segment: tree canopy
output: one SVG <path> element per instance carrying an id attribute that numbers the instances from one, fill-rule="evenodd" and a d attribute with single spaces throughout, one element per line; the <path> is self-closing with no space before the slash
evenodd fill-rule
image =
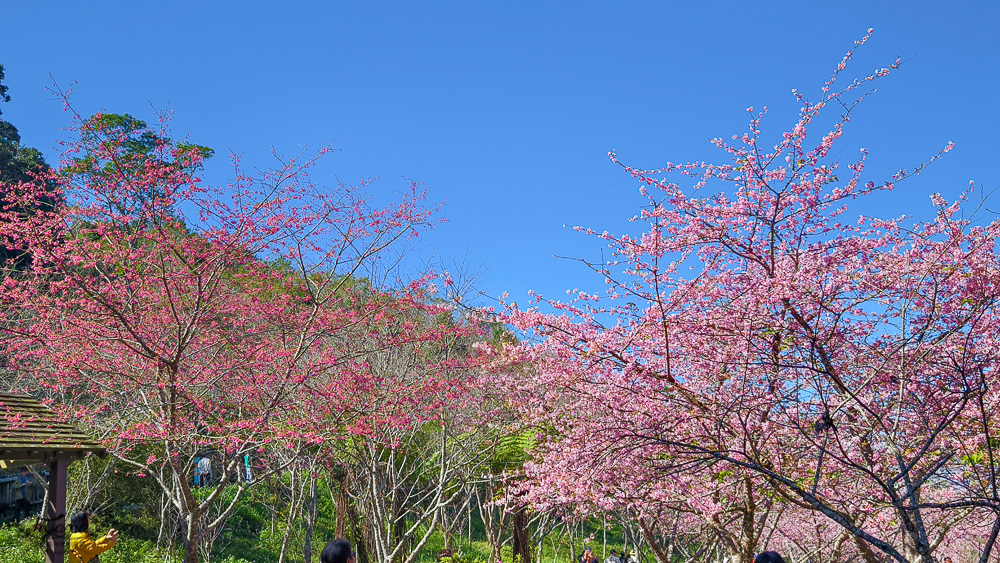
<path id="1" fill-rule="evenodd" d="M 850 216 L 853 202 L 890 189 L 923 169 L 922 164 L 879 181 L 866 178 L 866 150 L 850 161 L 833 150 L 873 82 L 891 73 L 900 62 L 841 84 L 854 50 L 850 51 L 814 101 L 799 93 L 799 119 L 771 144 L 761 135 L 763 113 L 751 109 L 747 133 L 711 140 L 730 160 L 724 163 L 671 163 L 652 171 L 623 165 L 650 201 L 633 220 L 646 228 L 640 236 L 590 232 L 608 244 L 609 258 L 589 265 L 608 285 L 605 294 L 577 292 L 571 302 L 546 301 L 555 313 L 509 306 L 501 317 L 527 334 L 523 343 L 504 346 L 499 360 L 527 366 L 501 378 L 526 423 L 546 430 L 536 461 L 525 467 L 529 497 L 539 506 L 572 505 L 585 512 L 630 511 L 654 535 L 669 513 L 692 534 L 714 537 L 734 559 L 749 563 L 773 530 L 781 529 L 787 550 L 816 533 L 827 546 L 853 545 L 865 561 L 932 562 L 940 545 L 978 542 L 986 547 L 976 557 L 986 563 L 1000 528 L 995 431 L 1000 399 L 997 366 L 1000 359 L 1000 259 L 996 247 L 1000 220 L 976 217 L 970 190 L 954 202 L 934 194 L 927 221 Z M 949 142 L 930 162 L 954 147 Z"/>

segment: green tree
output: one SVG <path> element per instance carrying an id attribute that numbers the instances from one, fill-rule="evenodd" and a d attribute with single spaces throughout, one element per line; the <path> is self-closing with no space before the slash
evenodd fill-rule
<path id="1" fill-rule="evenodd" d="M 208 147 L 171 139 L 167 134 L 165 120 L 155 127 L 128 114 L 98 113 L 83 121 L 79 130 L 82 155 L 73 159 L 72 163 L 60 172 L 73 185 L 87 185 L 102 186 L 113 191 L 116 197 L 108 199 L 106 212 L 115 216 L 140 218 L 148 215 L 149 206 L 166 204 L 173 198 L 165 192 L 173 174 L 192 175 L 201 169 L 201 163 L 215 153 Z M 157 181 L 150 181 L 145 172 L 151 164 L 159 166 L 164 176 Z M 141 228 L 146 227 L 141 220 L 132 227 Z"/>
<path id="2" fill-rule="evenodd" d="M 16 127 L 8 121 L 2 119 L 2 110 L 0 110 L 0 182 L 4 183 L 30 181 L 34 174 L 50 170 L 42 155 L 37 149 L 20 145 L 21 137 Z M 8 93 L 9 87 L 1 82 L 5 79 L 4 67 L 0 64 L 0 102 L 8 102 L 12 99 Z"/>
<path id="3" fill-rule="evenodd" d="M 2 119 L 2 110 L 0 110 L 0 206 L 5 207 L 9 205 L 7 201 L 8 185 L 25 182 L 38 181 L 45 182 L 49 188 L 47 192 L 52 193 L 53 181 L 50 177 L 51 169 L 40 152 L 36 148 L 22 146 L 18 129 L 11 123 Z M 0 263 L 13 262 L 14 267 L 23 268 L 27 263 L 27 258 L 19 251 L 0 244 Z M 11 98 L 8 93 L 9 87 L 1 82 L 5 79 L 4 67 L 0 64 L 0 102 L 9 102 Z M 37 207 L 56 205 L 54 197 L 41 196 L 37 201 Z M 22 212 L 30 212 L 30 209 L 18 209 Z"/>

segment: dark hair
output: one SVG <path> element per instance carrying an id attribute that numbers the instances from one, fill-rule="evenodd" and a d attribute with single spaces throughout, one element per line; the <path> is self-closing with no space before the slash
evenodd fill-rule
<path id="1" fill-rule="evenodd" d="M 89 513 L 85 512 L 77 512 L 70 518 L 70 525 L 71 533 L 86 532 L 89 530 Z"/>
<path id="2" fill-rule="evenodd" d="M 772 551 L 765 551 L 756 556 L 753 563 L 786 563 L 782 556 L 776 552 Z"/>
<path id="3" fill-rule="evenodd" d="M 345 539 L 337 539 L 331 541 L 326 545 L 321 553 L 320 558 L 321 563 L 346 563 L 348 559 L 354 556 L 350 542 Z"/>

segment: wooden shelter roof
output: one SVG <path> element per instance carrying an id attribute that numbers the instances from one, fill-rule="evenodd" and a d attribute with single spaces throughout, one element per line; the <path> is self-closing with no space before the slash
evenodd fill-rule
<path id="1" fill-rule="evenodd" d="M 0 469 L 17 463 L 32 462 L 47 462 L 60 457 L 79 459 L 90 453 L 95 453 L 103 457 L 106 453 L 106 449 L 74 426 L 61 421 L 54 412 L 39 401 L 25 395 L 0 393 Z"/>

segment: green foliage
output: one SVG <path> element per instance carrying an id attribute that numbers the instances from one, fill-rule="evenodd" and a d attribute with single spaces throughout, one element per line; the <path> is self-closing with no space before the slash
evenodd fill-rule
<path id="1" fill-rule="evenodd" d="M 268 563 L 276 559 L 269 549 L 261 549 L 261 536 L 268 531 L 271 516 L 262 494 L 267 488 L 262 486 L 259 490 L 254 490 L 238 504 L 234 514 L 227 520 L 223 534 L 215 541 L 214 552 L 226 562 Z"/>
<path id="2" fill-rule="evenodd" d="M 490 563 L 491 548 L 487 542 L 482 540 L 483 534 L 482 523 L 478 521 L 473 527 L 474 531 L 472 544 L 468 543 L 464 537 L 456 537 L 452 543 L 453 556 L 442 558 L 440 563 Z M 443 550 L 445 545 L 443 533 L 438 529 L 431 536 L 418 558 L 418 563 L 437 563 L 437 554 Z"/>
<path id="3" fill-rule="evenodd" d="M 9 87 L 2 83 L 5 77 L 5 73 L 3 65 L 0 65 L 0 102 L 9 102 L 11 98 L 7 92 Z M 2 115 L 2 110 L 0 110 L 0 115 Z"/>
<path id="4" fill-rule="evenodd" d="M 123 536 L 113 549 L 100 556 L 101 563 L 162 563 L 164 560 L 164 554 L 157 550 L 153 542 L 146 540 L 139 540 Z M 172 560 L 180 562 L 181 559 L 180 554 L 173 554 Z"/>
<path id="5" fill-rule="evenodd" d="M 279 481 L 252 489 L 239 502 L 233 515 L 227 520 L 225 528 L 214 544 L 212 561 L 218 558 L 236 563 L 271 563 L 277 559 L 286 529 L 288 494 L 287 476 Z M 313 536 L 313 552 L 316 559 L 323 546 L 334 535 L 336 509 L 329 494 L 324 494 L 328 487 L 321 478 L 316 488 L 319 492 L 317 508 L 318 517 Z M 302 529 L 293 534 L 289 543 L 290 561 L 301 561 L 303 549 Z M 303 522 L 296 522 L 300 528 Z"/>
<path id="6" fill-rule="evenodd" d="M 20 523 L 0 526 L 0 563 L 44 563 L 44 552 L 42 536 L 28 520 Z"/>
<path id="7" fill-rule="evenodd" d="M 29 519 L 17 524 L 0 526 L 0 563 L 44 563 L 44 539 L 42 534 L 36 527 L 34 521 Z M 180 560 L 180 554 L 173 554 L 172 558 L 157 550 L 152 542 L 133 538 L 122 535 L 116 546 L 100 557 L 102 563 L 161 563 Z"/>
<path id="8" fill-rule="evenodd" d="M 113 458 L 102 458 L 91 456 L 84 460 L 70 465 L 67 475 L 69 496 L 67 503 L 67 511 L 87 510 L 93 514 L 96 521 L 117 529 L 125 536 L 137 539 L 155 541 L 159 531 L 161 515 L 159 508 L 162 493 L 152 477 L 141 477 L 124 465 L 115 462 Z M 107 478 L 90 506 L 82 506 L 89 479 L 92 486 L 105 471 Z M 155 448 L 142 446 L 151 453 L 159 453 Z"/>
<path id="9" fill-rule="evenodd" d="M 495 444 L 491 455 L 486 461 L 489 471 L 494 474 L 499 474 L 505 471 L 516 469 L 520 467 L 531 458 L 531 451 L 536 445 L 535 431 L 530 429 L 523 429 L 512 433 L 499 435 L 495 439 Z"/>
<path id="10" fill-rule="evenodd" d="M 107 202 L 108 211 L 123 217 L 133 217 L 137 228 L 145 225 L 144 213 L 171 203 L 167 196 L 181 185 L 192 181 L 190 175 L 202 168 L 202 162 L 213 155 L 214 151 L 208 147 L 186 142 L 176 142 L 167 136 L 165 127 L 156 130 L 145 122 L 128 114 L 100 113 L 85 120 L 79 127 L 79 146 L 84 148 L 83 154 L 62 168 L 61 173 L 72 184 L 83 186 L 100 186 L 113 192 L 118 192 L 118 196 Z M 171 172 L 155 182 L 133 181 L 145 177 L 152 163 L 155 170 Z"/>
<path id="11" fill-rule="evenodd" d="M 22 146 L 19 132 L 13 124 L 0 119 L 0 203 L 9 190 L 2 184 L 12 184 L 36 181 L 36 176 L 48 173 L 50 168 L 39 151 L 34 148 Z M 28 257 L 18 250 L 0 247 L 0 263 L 12 262 L 17 269 L 25 269 L 29 263 Z M 22 213 L 29 214 L 36 209 L 47 209 L 57 204 L 56 198 L 46 195 L 38 197 L 34 206 L 22 207 L 17 210 Z M 10 102 L 7 85 L 0 84 L 0 102 Z M 55 183 L 44 179 L 48 194 L 54 193 Z M 0 64 L 0 82 L 4 77 L 4 70 Z"/>
<path id="12" fill-rule="evenodd" d="M 276 482 L 250 491 L 237 505 L 237 509 L 214 544 L 212 561 L 226 563 L 272 563 L 277 560 L 287 515 L 287 491 L 281 491 L 289 484 Z M 157 499 L 148 499 L 146 507 L 128 503 L 115 504 L 101 517 L 95 516 L 92 526 L 96 537 L 114 526 L 123 534 L 117 545 L 101 557 L 101 563 L 180 563 L 182 552 L 165 553 L 155 548 L 155 537 L 159 521 L 143 515 L 154 512 Z M 34 520 L 30 519 L 20 523 L 0 526 L 0 563 L 44 563 L 43 535 L 35 528 Z M 441 559 L 443 563 L 492 563 L 490 545 L 486 542 L 482 522 L 476 518 L 473 522 L 471 543 L 463 532 L 453 536 L 450 546 L 454 553 L 453 557 Z M 313 551 L 315 561 L 326 542 L 333 538 L 336 509 L 323 481 L 319 485 L 318 521 L 314 532 Z M 543 542 L 541 559 L 532 563 L 553 563 L 567 560 L 569 552 L 568 536 L 556 534 L 554 547 L 550 538 Z M 436 563 L 436 554 L 444 549 L 445 541 L 441 530 L 435 530 L 418 559 L 418 563 Z M 123 495 L 131 483 L 139 488 L 143 486 L 143 478 L 122 474 L 115 478 L 119 481 L 108 489 L 108 494 Z M 301 529 L 289 544 L 289 561 L 302 561 Z M 608 522 L 608 548 L 621 546 L 621 529 Z M 584 524 L 583 535 L 597 533 L 603 524 L 597 519 Z M 509 545 L 500 552 L 503 563 L 516 563 Z M 577 535 L 576 544 L 577 553 L 582 552 L 584 545 Z M 197 494 L 207 494 L 206 490 L 197 490 Z M 129 501 L 136 501 L 139 495 L 130 497 Z"/>
<path id="13" fill-rule="evenodd" d="M 20 146 L 21 138 L 17 129 L 13 124 L 0 119 L 0 182 L 9 182 L 9 183 L 30 181 L 35 173 L 48 171 L 49 167 L 40 153 L 37 149 Z M 4 68 L 0 64 L 0 102 L 9 102 L 11 98 L 8 92 L 9 87 L 1 83 L 5 77 Z"/>
<path id="14" fill-rule="evenodd" d="M 85 146 L 95 147 L 102 146 L 106 139 L 123 139 L 120 146 L 125 150 L 111 159 L 105 153 L 98 156 L 92 152 L 76 159 L 72 165 L 64 169 L 68 175 L 85 174 L 91 177 L 102 175 L 109 176 L 115 172 L 124 173 L 132 167 L 143 165 L 150 160 L 156 160 L 175 169 L 190 172 L 200 169 L 200 165 L 192 165 L 190 161 L 184 158 L 176 158 L 168 152 L 171 147 L 175 147 L 179 155 L 197 155 L 204 159 L 210 158 L 215 153 L 211 148 L 187 142 L 175 142 L 155 131 L 146 122 L 128 114 L 100 113 L 86 120 L 80 130 Z"/>
<path id="15" fill-rule="evenodd" d="M 471 544 L 464 533 L 453 536 L 450 548 L 455 552 L 453 558 L 442 558 L 442 563 L 486 563 L 493 563 L 491 547 L 486 540 L 482 520 L 474 517 Z M 542 545 L 541 559 L 536 559 L 534 548 L 532 552 L 532 563 L 569 563 L 570 545 L 569 536 L 557 530 L 545 539 Z M 581 554 L 585 547 L 592 547 L 599 559 L 603 560 L 600 542 L 584 543 L 582 539 L 588 535 L 600 536 L 605 523 L 599 518 L 594 518 L 583 522 L 582 533 L 574 537 L 576 553 Z M 436 555 L 444 549 L 444 536 L 439 530 L 432 534 L 418 559 L 418 563 L 437 563 Z M 624 542 L 623 529 L 608 519 L 607 524 L 607 544 L 608 550 L 615 548 L 621 550 Z M 501 560 L 505 563 L 515 563 L 511 546 L 509 544 L 501 549 Z"/>
<path id="16" fill-rule="evenodd" d="M 496 452 L 494 455 L 494 460 L 499 463 L 509 466 L 519 466 L 530 459 L 530 452 L 534 447 L 536 442 L 534 432 L 530 429 L 511 434 L 502 436 L 498 439 Z"/>
<path id="17" fill-rule="evenodd" d="M 490 326 L 490 341 L 493 346 L 499 348 L 505 345 L 514 345 L 518 344 L 518 340 L 506 326 L 500 323 L 492 323 Z"/>
<path id="18" fill-rule="evenodd" d="M 50 169 L 41 154 L 37 149 L 20 145 L 21 138 L 17 128 L 11 123 L 0 120 L 0 181 L 12 183 L 32 181 L 34 174 L 45 172 Z"/>

